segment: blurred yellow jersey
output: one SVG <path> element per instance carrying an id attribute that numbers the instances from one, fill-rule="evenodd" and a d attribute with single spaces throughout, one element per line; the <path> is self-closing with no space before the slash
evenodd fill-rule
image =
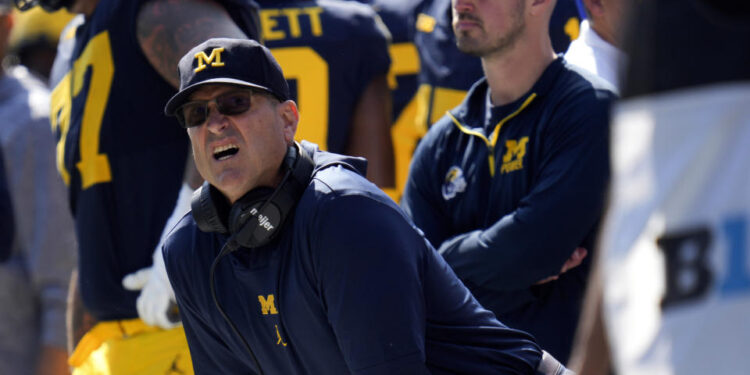
<path id="1" fill-rule="evenodd" d="M 13 15 L 14 21 L 14 25 L 10 35 L 9 43 L 10 49 L 15 49 L 27 42 L 43 39 L 52 45 L 56 45 L 61 33 L 64 28 L 74 16 L 74 15 L 63 9 L 52 13 L 47 13 L 40 7 L 35 7 L 27 11 L 23 12 L 15 10 Z"/>
<path id="2" fill-rule="evenodd" d="M 177 374 L 193 374 L 194 372 L 184 330 L 181 326 L 170 330 L 164 330 L 157 327 L 148 326 L 139 319 L 100 322 L 82 338 L 69 360 L 74 375 L 154 375 Z"/>

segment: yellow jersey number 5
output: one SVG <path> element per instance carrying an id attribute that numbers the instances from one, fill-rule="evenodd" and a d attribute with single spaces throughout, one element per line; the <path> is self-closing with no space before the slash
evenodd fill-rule
<path id="1" fill-rule="evenodd" d="M 107 155 L 99 152 L 100 134 L 105 107 L 108 99 L 114 73 L 114 66 L 110 46 L 109 32 L 104 31 L 91 39 L 79 57 L 75 61 L 72 68 L 57 85 L 52 92 L 50 101 L 51 107 L 50 121 L 53 133 L 59 131 L 60 137 L 56 145 L 57 168 L 66 185 L 70 185 L 70 172 L 65 168 L 64 161 L 66 140 L 70 124 L 72 102 L 73 98 L 81 94 L 86 95 L 83 116 L 80 126 L 80 160 L 75 164 L 81 176 L 81 189 L 85 190 L 93 185 L 112 181 L 109 161 Z M 84 78 L 89 70 L 91 71 L 88 92 L 81 93 L 84 84 Z"/>

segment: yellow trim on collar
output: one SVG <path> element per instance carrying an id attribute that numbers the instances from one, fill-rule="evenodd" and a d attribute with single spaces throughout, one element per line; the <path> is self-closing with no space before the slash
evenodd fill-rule
<path id="1" fill-rule="evenodd" d="M 523 103 L 518 109 L 504 118 L 500 120 L 493 131 L 492 136 L 492 146 L 496 145 L 500 130 L 503 125 L 508 121 L 516 116 L 532 102 L 536 97 L 536 93 L 532 93 Z"/>
<path id="2" fill-rule="evenodd" d="M 511 119 L 515 117 L 523 110 L 537 97 L 537 93 L 532 93 L 522 104 L 519 108 L 502 119 L 497 123 L 491 135 L 491 140 L 484 135 L 483 133 L 469 128 L 460 123 L 454 115 L 450 111 L 446 111 L 447 115 L 451 118 L 452 122 L 456 125 L 461 132 L 478 137 L 483 140 L 489 149 L 488 158 L 490 173 L 494 178 L 495 170 L 495 161 L 494 152 L 501 128 L 506 123 Z"/>

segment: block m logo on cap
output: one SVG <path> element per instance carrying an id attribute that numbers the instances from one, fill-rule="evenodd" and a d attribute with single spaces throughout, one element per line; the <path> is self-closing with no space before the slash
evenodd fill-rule
<path id="1" fill-rule="evenodd" d="M 221 60 L 221 54 L 224 50 L 223 46 L 218 48 L 213 48 L 209 56 L 203 51 L 199 52 L 194 55 L 197 60 L 198 66 L 194 70 L 195 73 L 199 72 L 205 69 L 209 66 L 214 67 L 220 67 L 225 65 Z"/>

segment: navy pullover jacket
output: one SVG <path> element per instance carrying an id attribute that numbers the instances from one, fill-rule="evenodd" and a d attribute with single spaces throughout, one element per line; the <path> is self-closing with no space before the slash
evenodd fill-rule
<path id="1" fill-rule="evenodd" d="M 495 313 L 499 320 L 511 327 L 526 330 L 534 335 L 542 347 L 564 363 L 568 357 L 579 313 L 591 257 L 594 237 L 603 208 L 609 173 L 608 144 L 608 112 L 613 93 L 599 86 L 603 82 L 594 77 L 585 77 L 569 68 L 560 56 L 548 66 L 531 90 L 513 103 L 487 109 L 488 86 L 484 77 L 474 85 L 461 105 L 448 113 L 431 128 L 416 150 L 402 202 L 402 206 L 480 302 Z M 582 265 L 562 275 L 558 280 L 540 285 L 533 284 L 557 273 L 578 246 L 585 247 L 590 253 Z"/>
<path id="2" fill-rule="evenodd" d="M 261 248 L 237 250 L 222 260 L 216 270 L 216 287 L 218 299 L 253 350 L 266 374 L 533 374 L 540 360 L 542 352 L 529 334 L 504 327 L 491 313 L 480 306 L 447 265 L 398 207 L 374 185 L 364 180 L 364 160 L 316 151 L 303 142 L 318 167 L 334 161 L 342 161 L 357 168 L 358 173 L 337 164 L 318 171 L 301 198 L 292 217 L 275 240 Z M 219 314 L 209 293 L 209 267 L 228 238 L 223 234 L 200 232 L 189 213 L 182 219 L 166 242 L 164 252 L 166 267 L 177 298 L 196 374 L 253 374 L 255 366 L 239 340 Z"/>

